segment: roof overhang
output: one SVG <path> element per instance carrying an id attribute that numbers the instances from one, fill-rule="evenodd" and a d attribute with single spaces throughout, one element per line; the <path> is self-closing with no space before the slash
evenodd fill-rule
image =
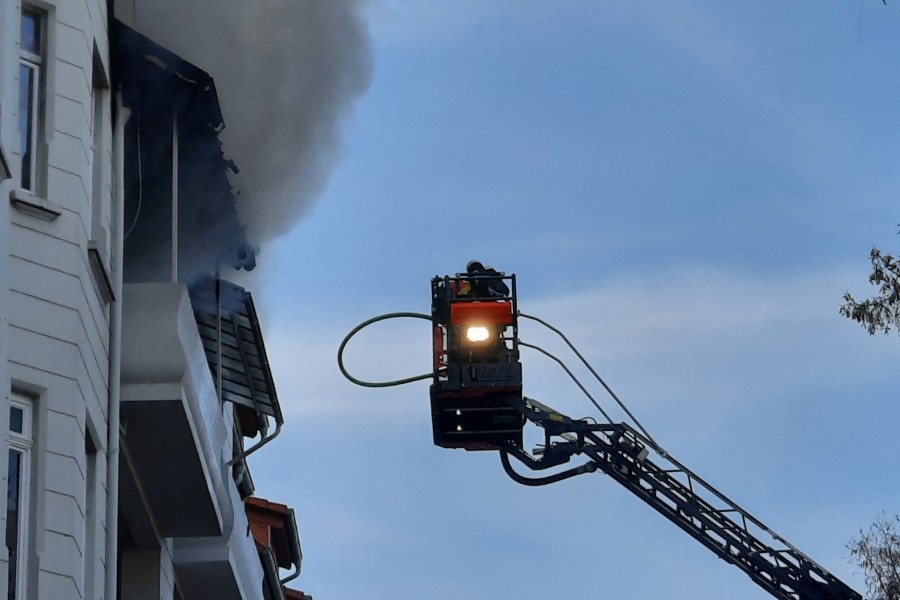
<path id="1" fill-rule="evenodd" d="M 286 505 L 255 497 L 245 499 L 245 504 L 252 531 L 257 543 L 261 547 L 271 548 L 277 562 L 278 567 L 284 569 L 294 568 L 294 574 L 282 580 L 283 583 L 299 575 L 302 564 L 302 552 L 299 533 L 294 510 Z"/>

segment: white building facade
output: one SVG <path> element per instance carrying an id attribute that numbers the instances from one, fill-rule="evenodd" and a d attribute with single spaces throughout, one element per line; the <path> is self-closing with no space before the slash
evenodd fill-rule
<path id="1" fill-rule="evenodd" d="M 0 3 L 0 142 L 11 176 L 1 183 L 0 252 L 0 375 L 6 400 L 0 418 L 8 448 L 9 466 L 5 480 L 5 526 L 8 557 L 0 552 L 0 575 L 9 598 L 97 598 L 102 593 L 108 562 L 106 556 L 108 427 L 112 314 L 115 308 L 107 296 L 112 292 L 114 223 L 108 22 L 107 5 L 101 0 L 66 1 L 31 5 L 5 0 Z"/>
<path id="2" fill-rule="evenodd" d="M 8 552 L 0 555 L 0 599 L 259 599 L 301 597 L 283 585 L 299 572 L 301 557 L 297 533 L 280 563 L 294 566 L 281 582 L 261 558 L 272 554 L 251 537 L 244 502 L 253 492 L 246 456 L 276 435 L 283 423 L 252 301 L 247 292 L 217 278 L 220 268 L 252 268 L 253 262 L 229 201 L 224 157 L 214 152 L 222 119 L 211 77 L 114 19 L 114 3 L 101 0 L 0 0 L 0 390 L 0 425 L 8 459 L 0 505 Z M 211 212 L 222 226 L 202 246 L 183 232 Z"/>

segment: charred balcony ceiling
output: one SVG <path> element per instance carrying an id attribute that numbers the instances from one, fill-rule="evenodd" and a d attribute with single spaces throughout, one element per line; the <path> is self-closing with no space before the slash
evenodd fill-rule
<path id="1" fill-rule="evenodd" d="M 251 270 L 255 265 L 255 251 L 249 243 L 238 213 L 228 174 L 238 172 L 233 162 L 225 158 L 219 136 L 224 124 L 213 79 L 204 71 L 118 21 L 114 27 L 114 75 L 122 95 L 123 105 L 131 111 L 125 133 L 125 278 L 127 282 L 178 281 L 190 283 L 201 275 L 214 273 L 221 267 Z"/>

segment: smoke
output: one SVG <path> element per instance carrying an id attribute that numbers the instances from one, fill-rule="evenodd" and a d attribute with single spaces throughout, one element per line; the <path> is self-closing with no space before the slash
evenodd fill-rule
<path id="1" fill-rule="evenodd" d="M 371 73 L 370 39 L 361 14 L 362 0 L 119 0 L 115 16 L 146 36 L 209 73 L 215 81 L 225 123 L 221 136 L 225 155 L 234 160 L 240 171 L 231 182 L 238 194 L 238 207 L 252 243 L 272 239 L 289 231 L 304 214 L 314 199 L 322 192 L 341 152 L 341 128 L 355 100 L 367 90 Z"/>

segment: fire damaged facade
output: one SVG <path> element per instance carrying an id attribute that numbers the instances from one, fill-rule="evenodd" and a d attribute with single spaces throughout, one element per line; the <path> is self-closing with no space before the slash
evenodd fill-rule
<path id="1" fill-rule="evenodd" d="M 294 511 L 286 505 L 256 497 L 251 471 L 257 450 L 276 439 L 285 423 L 251 292 L 228 280 L 228 273 L 255 268 L 255 251 L 241 224 L 229 178 L 239 168 L 224 155 L 219 135 L 225 125 L 213 76 L 151 40 L 106 0 L 0 0 L 0 237 L 0 419 L 8 460 L 0 503 L 7 552 L 0 554 L 0 599 L 183 600 L 274 600 L 311 598 L 291 586 L 301 573 L 302 551 Z"/>

